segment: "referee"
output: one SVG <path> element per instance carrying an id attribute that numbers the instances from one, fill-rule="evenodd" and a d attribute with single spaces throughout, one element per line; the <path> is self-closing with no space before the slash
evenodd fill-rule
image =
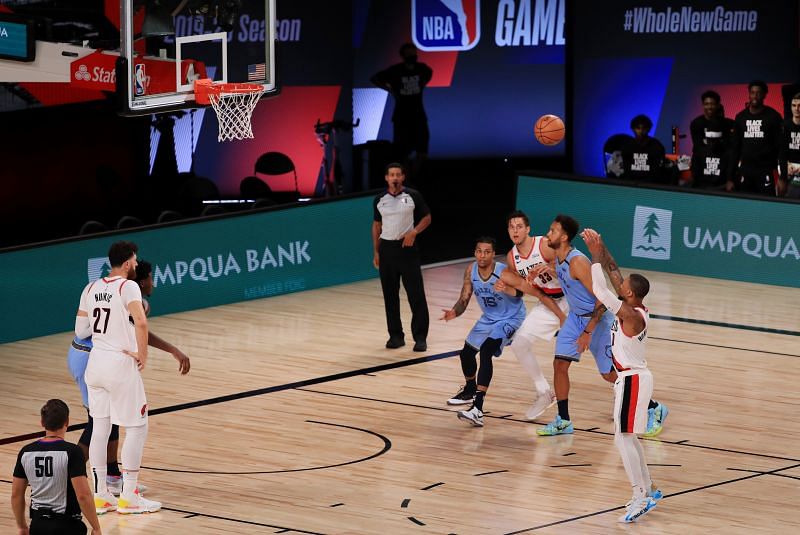
<path id="1" fill-rule="evenodd" d="M 87 533 L 87 529 L 81 518 L 81 510 L 92 527 L 92 535 L 100 535 L 101 531 L 91 490 L 87 479 L 83 452 L 78 446 L 64 440 L 69 422 L 69 410 L 66 404 L 58 399 L 50 399 L 41 409 L 41 423 L 45 430 L 45 437 L 22 448 L 19 453 L 13 475 L 11 503 L 19 535 L 82 535 Z M 31 487 L 30 530 L 27 525 L 25 515 L 25 494 L 28 483 Z"/>
<path id="2" fill-rule="evenodd" d="M 405 345 L 404 333 L 400 313 L 399 291 L 401 278 L 405 288 L 412 312 L 411 330 L 415 343 L 413 351 L 423 352 L 427 350 L 426 340 L 429 327 L 429 317 L 421 270 L 419 250 L 415 242 L 417 235 L 429 226 L 431 221 L 430 210 L 418 191 L 404 187 L 405 169 L 400 163 L 391 163 L 386 166 L 385 179 L 388 186 L 387 191 L 374 197 L 374 219 L 372 227 L 374 254 L 373 264 L 379 270 L 385 306 L 389 338 L 385 348 L 394 349 Z"/>

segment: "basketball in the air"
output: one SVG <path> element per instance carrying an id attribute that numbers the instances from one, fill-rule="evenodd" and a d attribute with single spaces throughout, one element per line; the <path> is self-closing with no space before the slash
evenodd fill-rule
<path id="1" fill-rule="evenodd" d="M 548 114 L 540 117 L 536 122 L 534 126 L 534 134 L 536 139 L 542 144 L 548 146 L 556 145 L 563 140 L 565 133 L 565 126 L 561 118 L 555 115 Z"/>

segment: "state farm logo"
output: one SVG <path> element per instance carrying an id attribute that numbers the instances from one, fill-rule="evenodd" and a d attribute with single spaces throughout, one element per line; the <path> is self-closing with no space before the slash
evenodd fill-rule
<path id="1" fill-rule="evenodd" d="M 78 80 L 88 81 L 92 78 L 88 71 L 88 66 L 81 64 L 73 76 Z"/>
<path id="2" fill-rule="evenodd" d="M 95 66 L 90 73 L 88 66 L 81 64 L 75 72 L 74 76 L 76 80 L 80 81 L 104 83 L 115 83 L 116 74 L 114 70 L 106 69 L 100 66 Z"/>
<path id="3" fill-rule="evenodd" d="M 116 88 L 116 57 L 111 55 L 100 52 L 95 52 L 71 63 L 71 74 L 73 86 L 96 90 L 114 91 Z"/>

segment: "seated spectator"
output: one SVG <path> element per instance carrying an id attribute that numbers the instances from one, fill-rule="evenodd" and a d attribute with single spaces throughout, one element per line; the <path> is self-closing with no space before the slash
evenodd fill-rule
<path id="1" fill-rule="evenodd" d="M 790 106 L 791 114 L 791 119 L 787 120 L 784 125 L 784 133 L 781 145 L 780 159 L 781 181 L 782 189 L 787 187 L 786 196 L 790 198 L 800 199 L 800 92 L 792 97 Z"/>
<path id="2" fill-rule="evenodd" d="M 726 189 L 772 196 L 776 196 L 775 176 L 777 171 L 783 120 L 778 112 L 772 108 L 763 104 L 769 88 L 765 82 L 757 80 L 751 82 L 748 87 L 749 95 L 749 102 L 747 107 L 735 116 L 736 134 L 734 138 L 734 149 L 735 159 L 739 161 L 739 166 L 733 180 L 726 183 Z"/>
<path id="3" fill-rule="evenodd" d="M 733 136 L 735 135 L 735 124 L 733 120 L 725 117 L 719 93 L 712 91 L 707 91 L 702 94 L 703 113 L 691 122 L 690 129 L 693 144 L 692 159 L 691 163 L 693 186 L 701 188 L 720 189 L 730 180 L 734 171 L 734 164 L 732 153 Z"/>
<path id="4" fill-rule="evenodd" d="M 663 170 L 665 155 L 665 148 L 658 140 L 649 136 L 653 124 L 651 119 L 645 115 L 638 115 L 632 119 L 631 126 L 635 137 L 621 148 L 624 169 L 623 178 L 647 182 L 663 182 Z"/>

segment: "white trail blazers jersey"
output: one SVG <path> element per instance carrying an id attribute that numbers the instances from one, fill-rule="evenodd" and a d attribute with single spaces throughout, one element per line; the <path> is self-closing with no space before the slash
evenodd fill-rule
<path id="1" fill-rule="evenodd" d="M 631 337 L 627 336 L 622 330 L 622 321 L 616 316 L 611 327 L 612 341 L 611 347 L 615 366 L 619 369 L 645 369 L 647 366 L 645 355 L 645 350 L 647 338 L 647 330 L 649 319 L 649 311 L 645 308 L 636 307 L 635 310 L 643 316 L 645 324 L 643 330 L 635 336 Z"/>
<path id="2" fill-rule="evenodd" d="M 137 347 L 134 325 L 129 313 L 128 306 L 131 301 L 142 301 L 141 290 L 136 282 L 120 277 L 99 279 L 87 285 L 81 296 L 80 309 L 88 313 L 92 335 L 93 348 L 100 350 L 120 352 L 126 350 L 136 353 Z"/>
<path id="3" fill-rule="evenodd" d="M 516 245 L 512 248 L 512 253 L 516 270 L 523 278 L 527 277 L 528 273 L 532 268 L 541 264 L 547 264 L 547 262 L 543 257 L 541 251 L 544 246 L 542 236 L 535 236 L 533 239 L 533 245 L 530 254 L 526 257 L 521 254 Z M 543 273 L 535 280 L 535 286 L 549 296 L 554 297 L 561 297 L 563 293 L 558 279 L 555 274 Z"/>

